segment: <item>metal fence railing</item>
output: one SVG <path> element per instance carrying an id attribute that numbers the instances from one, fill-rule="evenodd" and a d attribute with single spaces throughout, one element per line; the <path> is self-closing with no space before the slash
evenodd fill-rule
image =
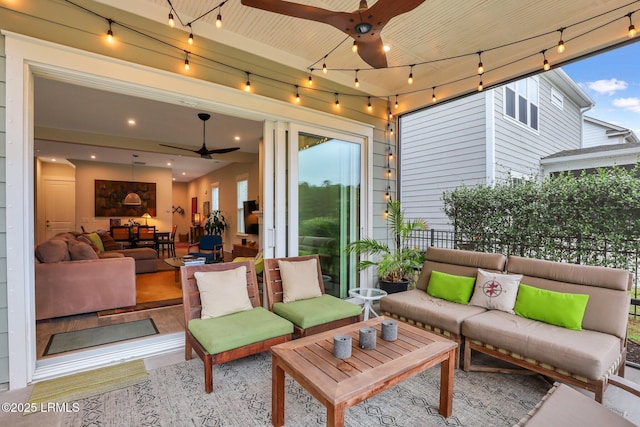
<path id="1" fill-rule="evenodd" d="M 636 320 L 640 315 L 640 289 L 638 280 L 640 259 L 640 241 L 629 241 L 617 244 L 616 248 L 623 247 L 623 250 L 613 248 L 612 244 L 604 239 L 590 238 L 572 238 L 548 236 L 531 236 L 524 241 L 506 236 L 491 236 L 479 234 L 475 235 L 471 238 L 451 230 L 441 230 L 430 229 L 416 232 L 407 241 L 409 246 L 426 250 L 430 247 L 434 247 L 471 250 L 523 256 L 542 259 L 557 260 L 578 264 L 605 266 L 625 269 L 631 272 L 633 276 L 633 287 L 631 293 L 631 304 L 630 313 Z"/>

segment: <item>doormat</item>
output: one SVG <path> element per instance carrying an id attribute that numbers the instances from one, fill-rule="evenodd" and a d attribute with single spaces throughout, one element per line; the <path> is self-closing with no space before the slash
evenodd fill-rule
<path id="1" fill-rule="evenodd" d="M 46 409 L 48 404 L 56 402 L 60 403 L 83 399 L 141 383 L 147 380 L 147 373 L 143 360 L 136 360 L 107 367 L 44 381 L 36 383 L 32 392 L 27 409 L 34 409 L 25 412 L 37 412 L 42 408 Z"/>
<path id="2" fill-rule="evenodd" d="M 52 335 L 45 349 L 43 356 L 61 353 L 111 343 L 158 334 L 158 330 L 152 319 L 145 319 L 135 321 L 86 329 L 75 331 L 59 333 Z"/>

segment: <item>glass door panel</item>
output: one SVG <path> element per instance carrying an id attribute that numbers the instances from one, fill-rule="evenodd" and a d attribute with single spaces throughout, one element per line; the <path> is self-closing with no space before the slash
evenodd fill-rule
<path id="1" fill-rule="evenodd" d="M 357 143 L 300 132 L 298 138 L 298 251 L 299 255 L 318 254 L 320 259 L 326 293 L 342 298 L 348 297 L 348 289 L 358 286 L 358 274 L 356 270 L 356 257 L 345 253 L 346 246 L 359 238 L 361 207 L 362 145 Z"/>

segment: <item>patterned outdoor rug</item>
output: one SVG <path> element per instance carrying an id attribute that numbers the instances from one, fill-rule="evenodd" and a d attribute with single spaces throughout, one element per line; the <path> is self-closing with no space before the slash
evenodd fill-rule
<path id="1" fill-rule="evenodd" d="M 205 394 L 203 364 L 197 359 L 150 371 L 148 380 L 135 386 L 79 401 L 80 412 L 66 414 L 61 425 L 86 426 L 106 425 L 167 426 L 271 426 L 271 359 L 269 352 L 264 353 L 214 367 L 214 392 Z M 467 373 L 461 370 L 455 372 L 453 417 L 445 419 L 438 414 L 439 390 L 439 367 L 435 367 L 346 410 L 345 426 L 354 427 L 389 426 L 512 426 L 537 403 L 551 386 L 540 377 L 482 373 Z M 297 383 L 287 376 L 285 391 L 285 427 L 326 426 L 326 409 Z"/>

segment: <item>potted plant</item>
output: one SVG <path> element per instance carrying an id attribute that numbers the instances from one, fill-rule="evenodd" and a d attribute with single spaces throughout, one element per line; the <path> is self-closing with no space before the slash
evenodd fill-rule
<path id="1" fill-rule="evenodd" d="M 207 217 L 204 226 L 205 233 L 208 235 L 222 235 L 226 227 L 228 226 L 225 219 L 220 210 L 213 210 Z"/>
<path id="2" fill-rule="evenodd" d="M 410 248 L 408 240 L 414 231 L 424 230 L 428 227 L 423 219 L 405 220 L 403 211 L 399 201 L 391 201 L 388 205 L 388 218 L 389 230 L 393 243 L 390 245 L 371 238 L 367 238 L 352 243 L 346 248 L 349 253 L 372 255 L 376 260 L 362 260 L 359 265 L 360 270 L 371 267 L 376 266 L 380 289 L 384 290 L 389 293 L 393 293 L 407 290 L 409 283 L 415 281 L 417 273 L 424 263 L 424 253 L 418 248 Z"/>

